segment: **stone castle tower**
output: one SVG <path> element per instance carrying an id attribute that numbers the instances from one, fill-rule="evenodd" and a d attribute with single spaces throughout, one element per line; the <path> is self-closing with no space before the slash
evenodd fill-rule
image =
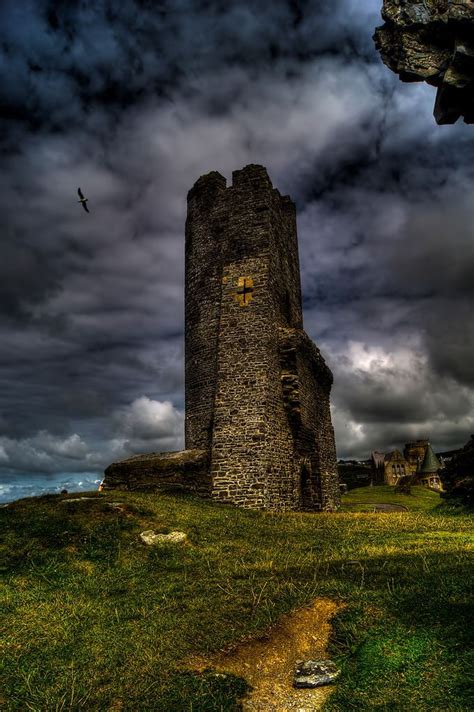
<path id="1" fill-rule="evenodd" d="M 340 504 L 334 438 L 329 405 L 332 375 L 317 348 L 303 330 L 295 205 L 273 188 L 264 166 L 250 165 L 233 173 L 233 184 L 227 188 L 225 178 L 215 171 L 199 178 L 188 194 L 188 213 L 186 225 L 185 304 L 185 452 L 138 456 L 107 467 L 104 488 L 117 487 L 160 490 L 169 485 L 206 494 L 220 501 L 253 508 L 331 510 Z"/>

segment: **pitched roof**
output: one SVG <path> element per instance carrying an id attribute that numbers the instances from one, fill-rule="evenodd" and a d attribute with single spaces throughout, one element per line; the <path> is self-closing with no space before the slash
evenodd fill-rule
<path id="1" fill-rule="evenodd" d="M 430 444 L 428 444 L 423 462 L 419 471 L 421 473 L 434 473 L 441 469 L 441 465 Z"/>
<path id="2" fill-rule="evenodd" d="M 375 467 L 383 467 L 384 459 L 385 458 L 384 453 L 379 452 L 374 450 L 371 454 L 371 459 Z"/>
<path id="3" fill-rule="evenodd" d="M 396 450 L 390 452 L 385 455 L 385 461 L 388 462 L 394 461 L 397 462 L 406 462 L 405 458 L 403 456 L 400 451 L 396 449 Z"/>

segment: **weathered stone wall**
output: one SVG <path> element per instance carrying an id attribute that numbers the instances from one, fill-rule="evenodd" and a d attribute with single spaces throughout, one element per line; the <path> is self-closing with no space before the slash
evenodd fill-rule
<path id="1" fill-rule="evenodd" d="M 404 81 L 424 81 L 438 88 L 434 111 L 435 120 L 440 124 L 451 124 L 463 116 L 466 123 L 474 123 L 474 0 L 384 0 L 382 14 L 385 24 L 375 30 L 374 40 L 384 63 Z"/>
<path id="2" fill-rule="evenodd" d="M 400 451 L 394 450 L 386 455 L 384 462 L 384 483 L 391 486 L 397 484 L 406 477 L 411 476 L 415 473 L 417 467 L 416 463 L 411 463 L 404 457 Z"/>
<path id="3" fill-rule="evenodd" d="M 188 194 L 188 211 L 186 225 L 185 258 L 185 440 L 187 449 L 202 448 L 208 450 L 211 444 L 217 372 L 217 340 L 218 336 L 223 254 L 223 228 L 227 221 L 225 199 L 226 179 L 218 173 L 214 172 L 199 179 Z"/>
<path id="4" fill-rule="evenodd" d="M 405 458 L 410 464 L 415 465 L 415 472 L 416 470 L 416 466 L 421 465 L 425 456 L 426 450 L 428 446 L 429 441 L 425 439 L 421 439 L 414 442 L 410 442 L 405 444 L 403 454 Z"/>
<path id="5" fill-rule="evenodd" d="M 299 476 L 302 481 L 301 506 L 306 509 L 334 509 L 340 503 L 340 493 L 337 470 L 334 434 L 331 420 L 329 399 L 333 379 L 330 371 L 317 348 L 302 329 L 281 329 L 279 345 L 282 383 L 284 400 L 288 419 L 293 433 L 295 458 L 299 465 Z"/>
<path id="6" fill-rule="evenodd" d="M 320 481 L 320 507 L 325 510 L 335 509 L 340 504 L 340 492 L 337 469 L 335 442 L 330 410 L 330 392 L 333 381 L 332 374 L 316 346 L 309 338 L 305 331 L 300 331 L 299 335 L 298 368 L 302 385 L 302 391 L 305 396 L 302 412 L 305 431 L 311 428 L 314 443 L 312 461 L 313 470 Z"/>
<path id="7" fill-rule="evenodd" d="M 248 507 L 284 508 L 297 509 L 299 495 L 295 472 L 292 439 L 281 396 L 277 333 L 279 295 L 276 280 L 278 273 L 273 268 L 273 257 L 278 250 L 274 238 L 275 215 L 280 217 L 279 194 L 273 189 L 265 169 L 259 166 L 250 166 L 233 174 L 233 185 L 228 189 L 226 197 L 228 220 L 224 235 L 225 255 L 222 277 L 222 288 L 217 365 L 218 384 L 214 413 L 214 427 L 211 458 L 212 464 L 213 494 L 217 499 Z M 243 304 L 237 293 L 243 279 L 251 280 L 253 292 L 246 296 L 248 303 Z"/>
<path id="8" fill-rule="evenodd" d="M 104 480 L 100 488 L 104 490 L 117 489 L 139 491 L 157 492 L 171 490 L 191 491 L 201 496 L 210 496 L 211 490 L 211 482 L 209 472 L 209 455 L 207 451 L 201 450 L 188 450 L 180 452 L 154 453 L 134 456 L 122 461 L 114 463 L 106 468 Z"/>

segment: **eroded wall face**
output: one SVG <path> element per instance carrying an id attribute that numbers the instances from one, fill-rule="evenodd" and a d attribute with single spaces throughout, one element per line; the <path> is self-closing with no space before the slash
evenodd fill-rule
<path id="1" fill-rule="evenodd" d="M 229 501 L 243 507 L 263 507 L 273 509 L 294 509 L 298 507 L 299 494 L 293 455 L 293 443 L 282 400 L 278 356 L 278 296 L 272 257 L 275 253 L 274 228 L 275 214 L 279 214 L 281 198 L 273 189 L 264 168 L 234 172 L 232 187 L 226 193 L 228 221 L 224 241 L 226 246 L 223 264 L 217 363 L 217 380 L 211 460 L 214 497 L 222 501 Z"/>
<path id="2" fill-rule="evenodd" d="M 219 341 L 218 346 L 218 369 L 211 460 L 211 470 L 214 496 L 223 501 L 229 501 L 241 506 L 274 508 L 295 507 L 293 474 L 292 441 L 279 394 L 278 370 L 275 366 L 276 338 L 273 322 L 267 317 L 271 304 L 268 289 L 268 261 L 262 257 L 233 261 L 224 267 Z M 236 295 L 239 281 L 245 274 L 252 280 L 254 292 L 248 306 L 241 305 Z"/>
<path id="3" fill-rule="evenodd" d="M 295 460 L 300 463 L 300 470 L 304 480 L 301 505 L 303 509 L 318 509 L 331 510 L 337 508 L 340 502 L 340 496 L 334 435 L 330 410 L 330 392 L 332 384 L 332 375 L 319 351 L 302 329 L 280 329 L 280 362 L 282 371 L 283 397 L 294 439 Z"/>
<path id="4" fill-rule="evenodd" d="M 217 370 L 217 345 L 221 288 L 223 222 L 225 225 L 225 203 L 222 199 L 226 190 L 226 179 L 216 173 L 212 173 L 198 180 L 188 195 L 188 211 L 186 225 L 185 264 L 185 449 L 210 449 L 213 423 L 213 415 Z"/>

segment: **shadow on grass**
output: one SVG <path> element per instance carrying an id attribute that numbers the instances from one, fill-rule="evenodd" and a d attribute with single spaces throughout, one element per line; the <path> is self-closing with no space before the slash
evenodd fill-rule
<path id="1" fill-rule="evenodd" d="M 200 674 L 189 672 L 178 672 L 172 676 L 167 686 L 161 690 L 159 698 L 154 700 L 154 709 L 160 712 L 189 712 L 191 708 L 193 712 L 238 712 L 242 709 L 239 701 L 247 692 L 250 688 L 245 681 L 230 674 L 222 674 L 209 670 Z M 192 699 L 192 707 L 189 706 Z"/>
<path id="2" fill-rule="evenodd" d="M 468 574 L 460 568 L 453 555 L 433 552 L 418 559 L 412 555 L 403 555 L 367 558 L 362 563 L 363 575 L 360 567 L 333 573 L 343 587 L 353 584 L 352 605 L 335 617 L 329 650 L 342 662 L 343 672 L 338 687 L 324 708 L 329 712 L 344 710 L 396 710 L 400 712 L 430 710 L 463 712 L 474 707 L 470 657 L 466 654 L 473 644 L 472 610 Z"/>

